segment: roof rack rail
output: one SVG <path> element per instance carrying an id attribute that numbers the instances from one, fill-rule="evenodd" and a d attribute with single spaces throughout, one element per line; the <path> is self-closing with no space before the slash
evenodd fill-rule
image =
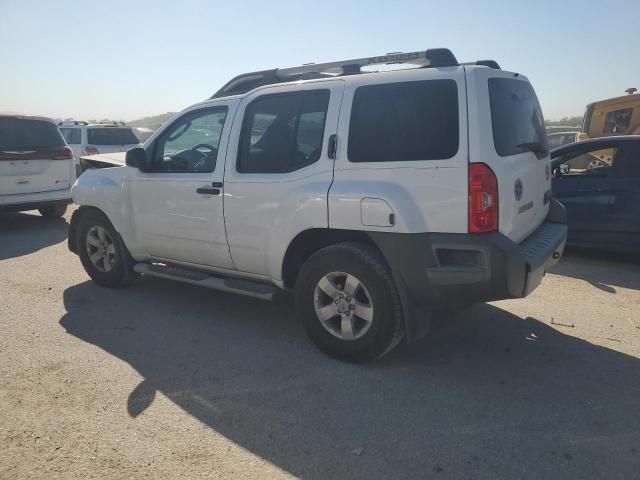
<path id="1" fill-rule="evenodd" d="M 57 123 L 58 126 L 67 125 L 87 125 L 89 124 L 85 121 L 68 120 L 64 121 L 61 121 Z"/>
<path id="2" fill-rule="evenodd" d="M 377 65 L 406 64 L 418 67 L 446 67 L 459 65 L 454 55 L 448 48 L 435 48 L 422 51 L 405 53 L 395 52 L 380 56 L 336 61 L 317 64 L 312 63 L 296 67 L 271 69 L 243 74 L 235 77 L 227 83 L 210 98 L 216 98 L 245 93 L 260 86 L 300 80 L 304 80 L 357 74 L 361 73 L 362 67 Z"/>
<path id="3" fill-rule="evenodd" d="M 123 121 L 119 121 L 103 120 L 105 121 L 101 121 L 97 122 L 97 125 L 112 125 L 116 126 L 121 125 L 125 125 L 127 124 Z"/>

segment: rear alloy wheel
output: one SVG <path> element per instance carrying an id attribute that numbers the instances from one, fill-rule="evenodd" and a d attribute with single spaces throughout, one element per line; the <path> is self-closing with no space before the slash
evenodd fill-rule
<path id="1" fill-rule="evenodd" d="M 59 206 L 45 207 L 38 209 L 39 213 L 44 217 L 48 217 L 52 218 L 61 217 L 66 213 L 67 207 L 66 205 L 57 205 Z"/>
<path id="2" fill-rule="evenodd" d="M 314 295 L 315 312 L 322 326 L 330 333 L 339 339 L 349 341 L 358 339 L 365 335 L 371 326 L 373 318 L 374 310 L 370 294 L 366 288 L 355 276 L 342 272 L 332 272 L 325 275 L 317 284 Z"/>
<path id="3" fill-rule="evenodd" d="M 355 362 L 365 362 L 379 358 L 395 347 L 404 338 L 404 322 L 398 293 L 390 272 L 381 254 L 372 245 L 356 242 L 345 242 L 328 246 L 315 253 L 305 262 L 296 280 L 295 291 L 297 312 L 311 340 L 325 353 L 340 360 Z"/>

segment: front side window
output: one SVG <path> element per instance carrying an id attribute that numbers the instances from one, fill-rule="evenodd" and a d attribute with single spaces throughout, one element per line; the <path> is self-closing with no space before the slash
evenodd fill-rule
<path id="1" fill-rule="evenodd" d="M 608 112 L 605 118 L 603 133 L 621 134 L 625 133 L 630 126 L 633 109 L 630 108 Z"/>
<path id="2" fill-rule="evenodd" d="M 87 128 L 88 143 L 92 145 L 131 145 L 141 143 L 131 128 L 98 127 L 96 128 Z"/>
<path id="3" fill-rule="evenodd" d="M 77 128 L 59 128 L 68 145 L 72 145 L 81 144 L 81 130 Z"/>
<path id="4" fill-rule="evenodd" d="M 544 125 L 544 120 L 538 100 L 532 87 L 528 82 L 511 78 L 491 78 L 488 82 L 494 143 L 496 151 L 500 156 L 509 156 L 532 151 L 540 158 L 544 157 L 548 152 L 547 136 Z"/>
<path id="5" fill-rule="evenodd" d="M 350 123 L 348 145 L 348 159 L 352 162 L 380 162 L 449 159 L 457 153 L 459 144 L 458 90 L 455 81 L 445 79 L 363 86 L 356 89 L 354 96 Z"/>
<path id="6" fill-rule="evenodd" d="M 316 162 L 321 156 L 326 118 L 330 96 L 329 90 L 316 90 L 312 91 L 283 94 L 265 95 L 253 101 L 245 111 L 239 149 L 237 168 L 240 173 L 284 173 L 294 171 Z"/>
<path id="7" fill-rule="evenodd" d="M 564 172 L 562 176 L 568 176 L 572 177 L 579 176 L 595 176 L 604 177 L 609 176 L 616 158 L 618 148 L 605 148 L 589 151 L 580 150 L 573 152 L 569 152 L 562 157 L 561 163 L 569 167 L 568 171 Z"/>
<path id="8" fill-rule="evenodd" d="M 215 170 L 220 140 L 227 113 L 227 107 L 189 113 L 184 116 L 177 121 L 163 133 L 154 146 L 151 170 L 159 172 L 211 172 Z"/>

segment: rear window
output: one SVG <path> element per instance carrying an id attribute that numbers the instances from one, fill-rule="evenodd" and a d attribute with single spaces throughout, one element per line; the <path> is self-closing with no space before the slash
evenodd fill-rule
<path id="1" fill-rule="evenodd" d="M 379 162 L 447 159 L 453 157 L 458 151 L 459 138 L 458 93 L 455 81 L 445 79 L 375 85 L 358 87 L 355 91 L 351 116 L 348 145 L 348 157 L 351 162 Z"/>
<path id="2" fill-rule="evenodd" d="M 17 151 L 42 149 L 52 147 L 64 146 L 65 142 L 57 126 L 50 122 L 40 120 L 36 120 L 16 118 L 0 118 L 0 151 Z"/>
<path id="3" fill-rule="evenodd" d="M 88 138 L 88 143 L 94 145 L 119 145 L 136 144 L 140 143 L 138 138 L 132 130 L 131 128 L 121 128 L 103 127 L 101 128 L 90 128 L 87 130 Z"/>
<path id="4" fill-rule="evenodd" d="M 77 128 L 59 128 L 68 145 L 81 144 L 81 130 Z"/>
<path id="5" fill-rule="evenodd" d="M 630 127 L 633 108 L 627 108 L 614 111 L 607 112 L 603 129 L 603 133 L 623 134 Z"/>
<path id="6" fill-rule="evenodd" d="M 538 150 L 537 154 L 546 155 L 548 150 L 547 139 L 542 112 L 538 100 L 532 87 L 528 82 L 509 78 L 492 78 L 488 80 L 490 100 L 493 136 L 496 151 L 501 156 L 509 156 L 533 150 Z"/>

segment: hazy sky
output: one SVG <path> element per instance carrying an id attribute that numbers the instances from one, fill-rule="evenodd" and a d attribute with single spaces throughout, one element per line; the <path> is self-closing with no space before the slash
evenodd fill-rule
<path id="1" fill-rule="evenodd" d="M 131 120 L 168 111 L 176 111 L 210 96 L 232 76 L 249 71 L 314 62 L 448 46 L 461 62 L 488 58 L 497 60 L 504 69 L 525 73 L 533 83 L 548 119 L 582 114 L 587 102 L 624 93 L 626 87 L 640 87 L 640 3 L 633 1 L 592 0 L 482 1 L 355 1 L 339 0 L 280 2 L 274 0 L 222 2 L 191 0 L 169 1 L 157 0 L 65 1 L 0 0 L 0 110 L 82 119 L 107 118 Z"/>

